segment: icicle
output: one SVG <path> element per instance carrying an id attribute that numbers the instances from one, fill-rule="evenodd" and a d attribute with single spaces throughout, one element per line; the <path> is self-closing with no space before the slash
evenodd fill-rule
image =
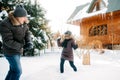
<path id="1" fill-rule="evenodd" d="M 102 20 L 105 20 L 105 17 L 103 12 L 101 15 Z"/>

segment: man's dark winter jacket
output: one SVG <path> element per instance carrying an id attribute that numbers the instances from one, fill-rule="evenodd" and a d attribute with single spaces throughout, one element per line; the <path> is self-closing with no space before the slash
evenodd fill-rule
<path id="1" fill-rule="evenodd" d="M 4 53 L 9 55 L 20 54 L 23 52 L 23 47 L 25 44 L 26 43 L 31 41 L 29 29 L 27 25 L 28 24 L 25 24 L 21 25 L 16 19 L 13 15 L 13 13 L 10 13 L 8 18 L 7 18 L 3 21 L 0 23 L 0 32 L 2 36 L 3 44 L 3 49 Z"/>

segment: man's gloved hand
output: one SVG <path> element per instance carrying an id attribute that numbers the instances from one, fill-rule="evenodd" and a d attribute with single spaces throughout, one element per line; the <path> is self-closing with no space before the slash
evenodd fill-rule
<path id="1" fill-rule="evenodd" d="M 29 50 L 33 49 L 33 44 L 30 42 L 29 42 L 25 44 L 24 47 L 25 50 Z"/>

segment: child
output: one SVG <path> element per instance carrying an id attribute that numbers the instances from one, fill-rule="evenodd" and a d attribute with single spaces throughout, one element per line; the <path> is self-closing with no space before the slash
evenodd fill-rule
<path id="1" fill-rule="evenodd" d="M 77 44 L 76 45 L 74 39 L 72 38 L 72 33 L 70 31 L 67 31 L 65 33 L 64 39 L 61 38 L 57 40 L 57 43 L 59 47 L 63 47 L 62 54 L 61 54 L 60 71 L 61 73 L 64 73 L 64 62 L 65 62 L 65 60 L 68 60 L 70 64 L 70 65 L 73 68 L 74 71 L 77 71 L 77 69 L 76 66 L 74 65 L 74 56 L 73 56 L 73 49 L 77 49 L 78 48 L 78 45 Z M 74 48 L 72 49 L 72 48 Z"/>

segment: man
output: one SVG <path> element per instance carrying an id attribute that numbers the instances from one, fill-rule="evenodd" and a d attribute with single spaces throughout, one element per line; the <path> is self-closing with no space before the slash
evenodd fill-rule
<path id="1" fill-rule="evenodd" d="M 65 34 L 64 39 L 61 38 L 57 40 L 57 43 L 59 47 L 63 47 L 62 54 L 61 55 L 60 68 L 60 73 L 64 73 L 64 64 L 65 60 L 68 60 L 70 64 L 70 65 L 76 73 L 77 69 L 75 65 L 74 64 L 74 58 L 73 53 L 73 49 L 77 49 L 78 47 L 78 45 L 77 45 L 72 37 L 72 35 L 71 31 L 66 31 Z"/>
<path id="2" fill-rule="evenodd" d="M 30 33 L 29 29 L 27 25 L 28 21 L 27 16 L 27 12 L 22 5 L 17 5 L 14 11 L 9 13 L 9 14 L 8 18 L 7 18 L 1 22 L 0 27 L 0 32 L 2 36 L 3 44 L 3 51 L 5 56 L 9 63 L 9 70 L 7 75 L 5 79 L 6 80 L 19 80 L 22 73 L 22 70 L 20 61 L 20 57 L 23 52 L 23 46 L 25 45 L 26 47 L 24 48 L 29 49 L 33 48 L 33 46 L 31 42 Z"/>

